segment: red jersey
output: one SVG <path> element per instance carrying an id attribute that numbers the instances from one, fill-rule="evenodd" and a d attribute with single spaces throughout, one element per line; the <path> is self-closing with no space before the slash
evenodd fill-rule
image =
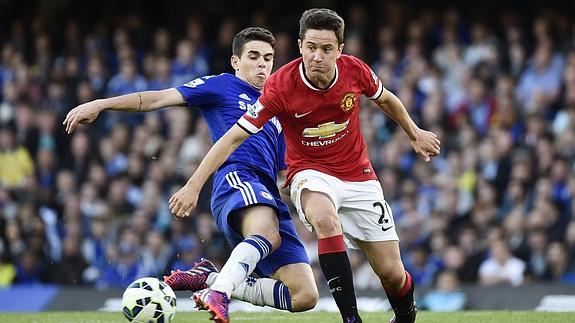
<path id="1" fill-rule="evenodd" d="M 302 58 L 296 59 L 282 67 L 267 80 L 258 102 L 238 120 L 238 125 L 250 133 L 256 133 L 272 116 L 277 116 L 283 129 L 287 146 L 286 157 L 288 184 L 297 172 L 307 169 L 313 169 L 336 177 L 346 181 L 365 181 L 377 178 L 368 157 L 366 145 L 360 130 L 359 118 L 360 98 L 362 93 L 372 100 L 378 98 L 383 91 L 382 83 L 364 62 L 352 56 L 342 54 L 337 61 L 334 80 L 328 89 L 317 89 L 306 79 Z"/>

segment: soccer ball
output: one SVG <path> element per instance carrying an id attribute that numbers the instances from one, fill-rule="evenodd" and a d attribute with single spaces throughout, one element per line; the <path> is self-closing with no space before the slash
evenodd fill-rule
<path id="1" fill-rule="evenodd" d="M 123 294 L 122 299 L 123 313 L 129 322 L 144 323 L 168 323 L 172 321 L 176 312 L 176 297 L 174 291 L 165 283 L 160 281 L 156 278 L 150 277 L 145 277 L 136 280 L 129 285 Z"/>

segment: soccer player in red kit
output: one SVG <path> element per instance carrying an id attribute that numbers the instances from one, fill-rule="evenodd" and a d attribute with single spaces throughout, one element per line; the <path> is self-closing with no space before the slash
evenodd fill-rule
<path id="1" fill-rule="evenodd" d="M 249 135 L 257 132 L 270 118 L 277 116 L 282 126 L 287 144 L 286 161 L 290 186 L 290 197 L 298 212 L 300 218 L 318 237 L 319 261 L 330 290 L 345 322 L 362 322 L 357 310 L 351 269 L 345 247 L 361 249 L 381 281 L 395 314 L 390 322 L 414 322 L 417 310 L 413 297 L 414 285 L 410 275 L 404 269 L 400 256 L 399 245 L 392 214 L 368 157 L 365 143 L 361 134 L 359 120 L 360 95 L 364 95 L 375 102 L 386 114 L 399 124 L 410 138 L 413 149 L 427 161 L 440 153 L 440 143 L 435 134 L 421 129 L 415 124 L 397 97 L 385 89 L 378 78 L 365 63 L 355 57 L 342 54 L 343 44 L 344 20 L 330 9 L 311 9 L 304 12 L 300 20 L 300 38 L 298 42 L 302 57 L 287 64 L 269 78 L 257 103 L 212 148 L 187 184 L 171 198 L 170 211 L 179 216 L 186 215 L 196 206 L 198 193 L 206 180 Z"/>

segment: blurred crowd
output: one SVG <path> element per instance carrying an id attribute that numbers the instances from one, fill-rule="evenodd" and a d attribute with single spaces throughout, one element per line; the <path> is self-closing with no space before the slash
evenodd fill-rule
<path id="1" fill-rule="evenodd" d="M 414 156 L 407 136 L 372 103 L 363 99 L 362 124 L 370 155 L 394 214 L 405 264 L 418 286 L 440 286 L 440 299 L 463 283 L 520 285 L 533 281 L 554 281 L 575 284 L 575 85 L 575 22 L 562 11 L 543 11 L 533 15 L 506 13 L 496 20 L 469 19 L 458 8 L 422 9 L 412 13 L 406 5 L 390 2 L 373 18 L 369 7 L 356 5 L 338 10 L 347 22 L 344 52 L 365 59 L 389 89 L 400 98 L 418 125 L 439 134 L 443 152 L 429 164 Z M 221 18 L 216 30 L 208 29 L 205 16 L 181 17 L 181 27 L 175 30 L 169 25 L 150 28 L 139 14 L 119 16 L 110 23 L 85 24 L 73 19 L 61 21 L 58 29 L 47 29 L 41 17 L 12 21 L 0 41 L 0 284 L 53 283 L 120 288 L 139 276 L 160 276 L 172 269 L 188 269 L 198 257 L 209 257 L 221 265 L 230 249 L 212 220 L 209 208 L 210 184 L 203 191 L 198 209 L 190 219 L 174 219 L 168 211 L 167 198 L 189 178 L 211 145 L 204 122 L 195 109 L 175 107 L 145 114 L 104 112 L 95 123 L 67 136 L 61 124 L 67 112 L 76 105 L 98 98 L 177 86 L 203 75 L 232 71 L 229 62 L 233 34 L 250 24 L 270 28 L 277 37 L 275 69 L 297 56 L 297 12 L 289 27 L 275 25 L 265 11 L 257 12 L 244 22 Z M 350 250 L 357 288 L 380 288 L 379 281 L 360 254 Z M 316 267 L 316 239 L 295 220 Z M 425 303 L 448 304 L 432 299 Z M 324 284 L 318 269 L 318 284 Z"/>

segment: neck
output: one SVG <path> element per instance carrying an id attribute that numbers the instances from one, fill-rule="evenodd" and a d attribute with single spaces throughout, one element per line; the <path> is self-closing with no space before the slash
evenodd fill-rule
<path id="1" fill-rule="evenodd" d="M 306 77 L 310 84 L 319 89 L 323 89 L 324 90 L 330 87 L 333 83 L 335 79 L 336 73 L 335 75 L 336 71 L 335 67 L 326 74 L 313 74 L 305 68 L 305 64 L 303 67 L 304 69 L 304 73 Z"/>

